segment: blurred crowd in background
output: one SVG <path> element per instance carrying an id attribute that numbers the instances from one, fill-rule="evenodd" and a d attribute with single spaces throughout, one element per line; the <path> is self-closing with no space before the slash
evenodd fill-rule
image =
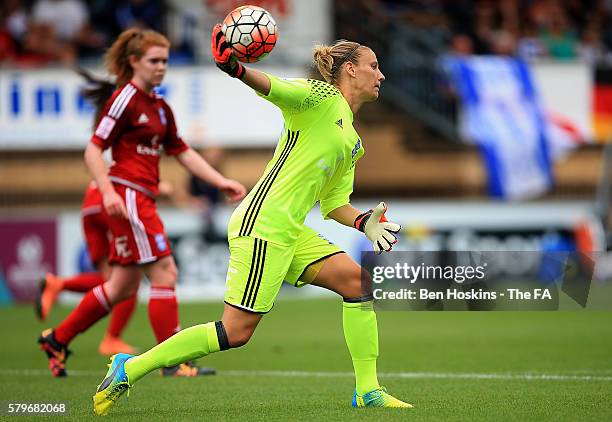
<path id="1" fill-rule="evenodd" d="M 605 62 L 612 63 L 612 1 L 608 0 L 422 0 L 369 0 L 345 1 L 339 0 L 337 14 L 349 14 L 367 16 L 378 21 L 400 17 L 408 26 L 429 28 L 442 32 L 448 48 L 453 53 L 463 55 L 485 55 L 489 54 L 518 56 L 527 59 L 582 60 L 592 63 Z M 351 20 L 343 20 L 347 26 Z"/>
<path id="2" fill-rule="evenodd" d="M 542 58 L 612 63 L 612 0 L 335 0 L 336 14 L 351 14 L 358 20 L 340 19 L 358 29 L 366 19 L 383 21 L 390 16 L 399 17 L 408 25 L 434 27 L 442 31 L 449 50 L 461 55 L 481 54 L 516 55 L 527 59 Z M 217 19 L 242 2 L 223 0 L 202 0 L 199 13 L 194 11 L 194 1 L 166 0 L 4 0 L 0 8 L 0 61 L 17 66 L 42 66 L 52 63 L 70 64 L 78 60 L 95 60 L 121 31 L 132 26 L 147 27 L 170 34 L 173 44 L 173 62 L 195 63 L 200 56 L 197 49 L 206 47 L 206 43 L 197 38 L 207 32 L 195 30 L 209 21 L 202 14 L 214 14 Z M 290 5 L 284 0 L 250 1 L 273 9 L 276 14 L 284 15 Z M 350 28 L 339 28 L 338 34 L 351 33 Z"/>
<path id="3" fill-rule="evenodd" d="M 549 58 L 557 60 L 567 60 L 578 59 L 592 63 L 603 61 L 612 62 L 612 2 L 605 0 L 522 0 L 480 1 L 458 0 L 444 2 L 444 10 L 453 34 L 450 45 L 454 52 L 462 54 L 482 54 L 515 55 L 528 59 L 539 58 Z"/>
<path id="4" fill-rule="evenodd" d="M 24 66 L 39 66 L 57 62 L 68 64 L 81 60 L 96 58 L 109 46 L 117 35 L 129 27 L 149 28 L 166 33 L 173 19 L 183 20 L 176 27 L 181 28 L 173 38 L 173 55 L 175 59 L 193 63 L 195 56 L 192 30 L 197 24 L 196 17 L 171 2 L 163 0 L 32 0 L 5 0 L 0 9 L 0 59 Z"/>
<path id="5" fill-rule="evenodd" d="M 612 62 L 612 0 L 465 0 L 417 1 L 381 0 L 391 11 L 408 13 L 417 12 L 425 16 L 429 13 L 435 16 L 441 16 L 440 24 L 445 25 L 450 32 L 449 46 L 452 51 L 458 54 L 489 54 L 519 56 L 526 59 L 547 58 L 558 60 L 569 60 L 578 59 L 593 63 L 603 61 Z"/>
<path id="6" fill-rule="evenodd" d="M 166 21 L 171 9 L 165 0 L 129 0 L 125 1 L 111 0 L 7 0 L 2 2 L 0 13 L 0 40 L 1 48 L 0 59 L 24 66 L 40 66 L 55 62 L 70 64 L 80 59 L 85 60 L 92 57 L 98 57 L 120 32 L 133 26 L 150 28 L 165 32 Z M 193 57 L 193 52 L 186 46 L 179 42 L 175 47 L 175 51 Z"/>
<path id="7" fill-rule="evenodd" d="M 345 27 L 339 32 L 351 34 L 358 31 L 361 26 L 350 29 L 352 19 L 344 19 L 339 15 L 367 16 L 371 23 L 400 18 L 407 26 L 415 28 L 427 28 L 434 39 L 439 32 L 451 53 L 463 55 L 504 55 L 517 56 L 527 59 L 581 60 L 591 63 L 604 62 L 612 63 L 612 1 L 608 0 L 366 0 L 348 1 L 338 0 L 336 14 Z"/>

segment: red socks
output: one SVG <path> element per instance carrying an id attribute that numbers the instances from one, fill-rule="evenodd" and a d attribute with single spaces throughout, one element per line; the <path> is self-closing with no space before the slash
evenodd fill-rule
<path id="1" fill-rule="evenodd" d="M 178 314 L 178 307 L 176 299 L 174 287 L 151 287 L 148 309 L 150 322 L 158 342 L 160 343 L 173 335 L 180 330 Z"/>
<path id="2" fill-rule="evenodd" d="M 115 305 L 112 310 L 110 320 L 107 331 L 107 335 L 114 337 L 120 337 L 131 317 L 135 309 L 137 301 L 137 295 L 135 295 Z"/>
<path id="3" fill-rule="evenodd" d="M 114 306 L 112 310 L 110 322 L 107 330 L 107 334 L 114 337 L 120 337 L 128 322 L 135 308 L 137 302 L 136 294 L 134 296 Z M 99 273 L 94 272 L 90 273 L 82 273 L 73 277 L 62 279 L 63 285 L 62 290 L 77 292 L 88 292 L 97 286 L 102 285 L 105 281 Z M 56 336 L 61 343 L 66 344 L 65 340 L 69 341 L 76 335 L 82 331 L 74 331 L 78 325 L 74 325 L 74 321 L 69 323 L 68 319 L 56 329 Z M 76 313 L 77 309 L 75 309 L 69 318 L 75 313 L 75 321 L 82 318 Z M 97 294 L 102 294 L 105 299 L 105 303 L 109 304 L 103 289 Z M 89 298 L 88 305 L 83 306 L 94 306 Z M 88 327 L 98 320 L 88 323 Z M 85 296 L 81 302 L 85 303 Z M 86 323 L 84 318 L 82 324 Z M 102 317 L 108 313 L 106 311 Z M 59 335 L 57 330 L 61 330 Z M 100 309 L 99 313 L 103 312 Z"/>
<path id="4" fill-rule="evenodd" d="M 70 278 L 62 278 L 63 286 L 63 290 L 71 291 L 76 292 L 87 292 L 99 285 L 104 283 L 105 281 L 99 273 L 94 272 L 92 273 L 82 273 Z"/>
<path id="5" fill-rule="evenodd" d="M 58 342 L 64 345 L 68 345 L 76 335 L 86 330 L 99 320 L 108 314 L 111 308 L 108 298 L 104 290 L 104 285 L 100 284 L 88 292 L 77 306 L 70 314 L 55 330 L 55 337 Z M 149 318 L 158 343 L 160 343 L 173 335 L 180 330 L 178 314 L 178 305 L 176 299 L 174 287 L 152 287 L 149 303 Z M 114 306 L 111 322 L 107 333 L 114 336 L 119 337 L 134 309 L 136 302 L 136 295 Z"/>
<path id="6" fill-rule="evenodd" d="M 55 338 L 61 344 L 66 345 L 78 334 L 86 330 L 96 322 L 108 314 L 111 308 L 110 304 L 103 285 L 99 285 L 91 290 L 86 294 L 78 305 L 60 325 L 55 330 Z"/>

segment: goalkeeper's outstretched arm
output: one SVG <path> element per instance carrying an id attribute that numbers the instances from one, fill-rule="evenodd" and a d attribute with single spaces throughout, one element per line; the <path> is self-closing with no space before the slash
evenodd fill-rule
<path id="1" fill-rule="evenodd" d="M 271 84 L 270 80 L 267 75 L 260 71 L 250 68 L 245 68 L 245 72 L 242 81 L 248 86 L 262 94 L 267 96 L 269 93 L 271 88 Z"/>
<path id="2" fill-rule="evenodd" d="M 232 53 L 231 49 L 227 43 L 220 24 L 216 24 L 213 29 L 212 34 L 211 46 L 212 54 L 216 64 L 219 68 L 230 76 L 241 80 L 250 87 L 260 93 L 267 96 L 271 88 L 271 83 L 269 79 L 264 73 L 254 69 L 244 67 L 236 58 Z"/>

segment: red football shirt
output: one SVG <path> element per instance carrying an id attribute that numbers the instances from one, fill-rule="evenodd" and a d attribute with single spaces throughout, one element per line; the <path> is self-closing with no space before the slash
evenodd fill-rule
<path id="1" fill-rule="evenodd" d="M 159 162 L 161 150 L 165 150 L 167 155 L 177 155 L 189 148 L 178 135 L 174 117 L 170 107 L 159 95 L 146 93 L 130 82 L 115 91 L 104 107 L 102 116 L 90 141 L 103 149 L 112 148 L 112 156 L 113 162 L 110 168 L 109 176 L 113 182 L 127 185 L 151 195 L 157 195 L 159 180 Z"/>

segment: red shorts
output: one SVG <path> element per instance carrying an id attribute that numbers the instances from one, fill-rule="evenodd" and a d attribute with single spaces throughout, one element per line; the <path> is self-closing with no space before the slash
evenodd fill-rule
<path id="1" fill-rule="evenodd" d="M 95 184 L 90 184 L 85 194 L 82 206 L 82 221 L 84 234 L 90 259 L 96 266 L 109 256 L 109 243 L 111 239 L 111 235 L 106 215 L 103 211 L 102 197 Z"/>
<path id="2" fill-rule="evenodd" d="M 171 255 L 171 249 L 162 222 L 157 213 L 155 201 L 152 197 L 130 187 L 115 183 L 114 187 L 117 193 L 123 198 L 128 214 L 128 220 L 121 217 L 109 217 L 108 221 L 112 235 L 110 263 L 124 265 L 149 263 L 157 260 L 162 257 Z"/>

